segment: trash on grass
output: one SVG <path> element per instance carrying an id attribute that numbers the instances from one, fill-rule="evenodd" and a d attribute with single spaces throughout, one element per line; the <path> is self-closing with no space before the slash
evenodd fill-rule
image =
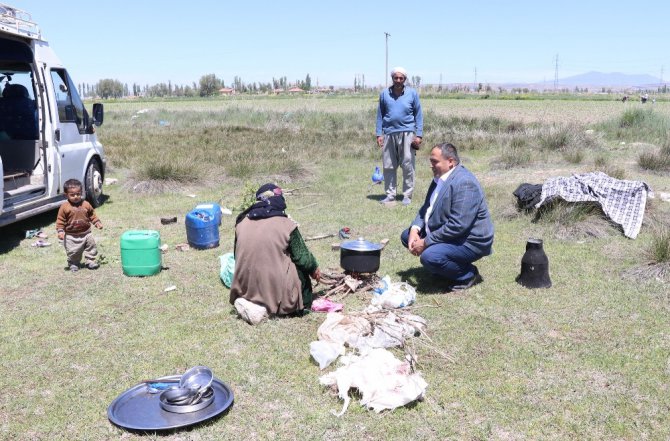
<path id="1" fill-rule="evenodd" d="M 164 290 L 164 292 L 170 292 L 175 290 L 178 288 L 174 285 L 173 285 L 166 287 Z"/>
<path id="2" fill-rule="evenodd" d="M 33 247 L 47 247 L 51 245 L 52 244 L 48 242 L 43 240 L 38 240 L 31 245 Z"/>
<path id="3" fill-rule="evenodd" d="M 310 343 L 310 354 L 314 360 L 318 363 L 321 370 L 322 370 L 328 366 L 340 356 L 345 354 L 345 346 L 341 343 L 317 340 Z"/>
<path id="4" fill-rule="evenodd" d="M 40 229 L 32 229 L 30 230 L 26 230 L 25 234 L 25 238 L 33 238 L 35 237 L 43 239 L 49 238 L 47 237 L 49 236 Z"/>
<path id="5" fill-rule="evenodd" d="M 343 304 L 334 302 L 327 298 L 323 297 L 319 297 L 312 302 L 311 310 L 315 312 L 333 312 L 342 311 L 344 306 Z"/>
<path id="6" fill-rule="evenodd" d="M 381 286 L 373 290 L 374 294 L 371 300 L 371 305 L 376 307 L 385 308 L 401 308 L 413 304 L 416 299 L 416 290 L 406 282 L 397 282 L 393 283 L 388 275 L 381 279 L 380 285 Z"/>
<path id="7" fill-rule="evenodd" d="M 378 412 L 387 409 L 393 409 L 423 398 L 428 385 L 419 373 L 414 373 L 408 360 L 400 361 L 393 354 L 386 349 L 378 348 L 363 355 L 343 357 L 343 365 L 335 371 L 324 375 L 320 377 L 320 384 L 334 388 L 338 392 L 338 396 L 344 401 L 341 412 L 330 411 L 338 417 L 345 413 L 351 401 L 349 390 L 353 388 L 358 389 L 361 395 L 360 404 Z"/>
<path id="8" fill-rule="evenodd" d="M 235 268 L 235 261 L 233 253 L 226 253 L 220 257 L 220 277 L 225 286 L 229 288 L 231 287 Z"/>

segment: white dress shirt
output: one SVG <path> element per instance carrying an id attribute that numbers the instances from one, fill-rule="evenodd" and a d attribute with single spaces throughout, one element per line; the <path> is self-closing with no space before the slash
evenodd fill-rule
<path id="1" fill-rule="evenodd" d="M 442 175 L 438 178 L 433 178 L 436 185 L 430 197 L 430 204 L 425 214 L 424 221 L 426 235 L 430 234 L 430 229 L 428 225 L 428 220 L 434 208 L 435 202 L 445 182 L 455 168 L 455 167 L 450 170 Z M 413 226 L 413 228 L 419 229 L 419 226 Z"/>

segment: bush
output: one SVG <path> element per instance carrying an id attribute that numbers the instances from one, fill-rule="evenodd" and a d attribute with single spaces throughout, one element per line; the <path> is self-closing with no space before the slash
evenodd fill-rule
<path id="1" fill-rule="evenodd" d="M 619 118 L 618 122 L 618 126 L 622 128 L 641 127 L 645 121 L 651 119 L 651 111 L 638 108 L 633 109 L 629 109 L 625 110 L 623 114 Z"/>
<path id="2" fill-rule="evenodd" d="M 639 155 L 638 159 L 638 163 L 643 169 L 657 171 L 661 171 L 670 170 L 670 148 L 662 148 L 659 152 L 648 151 L 644 152 Z"/>
<path id="3" fill-rule="evenodd" d="M 608 166 L 609 162 L 608 158 L 604 155 L 600 155 L 594 158 L 594 166 L 596 170 L 600 169 L 604 169 Z"/>
<path id="4" fill-rule="evenodd" d="M 138 177 L 142 179 L 161 181 L 166 181 L 189 182 L 196 181 L 198 177 L 197 174 L 196 169 L 192 163 L 188 163 L 172 161 L 165 162 L 161 161 L 146 164 L 139 170 Z"/>
<path id="5" fill-rule="evenodd" d="M 570 131 L 565 127 L 552 127 L 540 134 L 539 143 L 542 149 L 555 151 L 556 150 L 560 150 L 566 147 L 570 144 L 571 138 Z"/>
<path id="6" fill-rule="evenodd" d="M 598 129 L 604 132 L 611 139 L 653 143 L 665 143 L 668 137 L 667 134 L 670 129 L 670 119 L 666 116 L 656 112 L 651 108 L 646 109 L 636 108 L 626 109 L 619 117 L 598 125 Z"/>
<path id="7" fill-rule="evenodd" d="M 531 149 L 528 145 L 528 139 L 524 137 L 516 136 L 509 140 L 509 144 L 504 147 L 503 148 L 500 156 L 491 162 L 491 166 L 494 168 L 510 169 L 527 165 L 532 161 L 532 153 Z"/>
<path id="8" fill-rule="evenodd" d="M 578 164 L 582 162 L 584 157 L 584 153 L 578 148 L 568 148 L 563 150 L 562 155 L 564 159 L 568 162 L 572 164 Z"/>
<path id="9" fill-rule="evenodd" d="M 665 225 L 658 228 L 653 232 L 652 240 L 647 252 L 649 258 L 652 263 L 666 263 L 670 262 L 670 227 Z"/>

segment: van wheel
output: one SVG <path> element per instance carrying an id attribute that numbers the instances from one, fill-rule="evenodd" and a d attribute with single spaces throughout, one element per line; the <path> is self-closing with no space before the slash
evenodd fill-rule
<path id="1" fill-rule="evenodd" d="M 90 202 L 93 207 L 98 207 L 102 204 L 103 194 L 103 184 L 102 175 L 97 161 L 91 161 L 88 165 L 85 177 L 85 183 L 86 199 Z"/>

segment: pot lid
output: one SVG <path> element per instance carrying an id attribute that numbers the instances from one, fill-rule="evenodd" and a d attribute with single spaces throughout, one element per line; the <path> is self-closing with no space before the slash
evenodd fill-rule
<path id="1" fill-rule="evenodd" d="M 353 240 L 344 242 L 340 244 L 340 248 L 343 249 L 355 251 L 377 251 L 382 249 L 384 247 L 380 244 L 367 241 L 363 237 L 359 237 L 357 240 Z"/>

